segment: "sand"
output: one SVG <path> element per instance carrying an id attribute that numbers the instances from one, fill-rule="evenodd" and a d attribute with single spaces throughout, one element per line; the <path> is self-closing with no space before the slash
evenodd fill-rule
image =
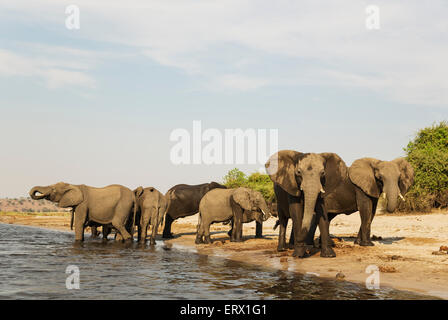
<path id="1" fill-rule="evenodd" d="M 321 277 L 334 279 L 338 273 L 344 275 L 345 280 L 364 284 L 371 273 L 365 273 L 368 266 L 375 265 L 380 272 L 380 286 L 412 291 L 448 299 L 448 255 L 439 247 L 448 246 L 448 212 L 427 214 L 377 214 L 372 224 L 372 231 L 375 247 L 362 247 L 352 244 L 361 224 L 358 212 L 348 216 L 340 215 L 331 222 L 330 233 L 335 237 L 337 258 L 320 258 L 319 252 L 309 257 L 301 259 L 291 257 L 292 251 L 276 252 L 278 231 L 273 229 L 276 219 L 272 218 L 265 222 L 263 228 L 264 239 L 255 239 L 255 223 L 245 224 L 243 229 L 244 243 L 231 243 L 227 234 L 230 226 L 219 224 L 211 227 L 213 244 L 199 245 L 194 244 L 197 219 L 197 215 L 177 220 L 173 224 L 174 239 L 165 240 L 165 245 L 175 244 L 190 247 L 200 254 L 215 255 L 230 259 L 267 267 L 295 272 L 312 274 Z M 0 222 L 41 227 L 70 232 L 70 216 L 28 216 L 0 215 Z M 86 236 L 90 237 L 90 232 L 86 231 Z"/>

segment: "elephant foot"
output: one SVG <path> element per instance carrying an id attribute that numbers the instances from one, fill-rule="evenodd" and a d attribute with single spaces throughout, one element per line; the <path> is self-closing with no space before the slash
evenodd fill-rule
<path id="1" fill-rule="evenodd" d="M 278 253 L 279 252 L 283 252 L 287 250 L 286 246 L 285 245 L 281 245 L 279 244 L 277 248 Z"/>
<path id="2" fill-rule="evenodd" d="M 336 253 L 334 251 L 331 247 L 323 247 L 321 250 L 320 256 L 329 258 L 336 257 Z"/>
<path id="3" fill-rule="evenodd" d="M 305 257 L 307 249 L 307 247 L 305 246 L 296 246 L 292 255 L 294 257 L 302 258 Z"/>
<path id="4" fill-rule="evenodd" d="M 205 237 L 204 242 L 205 244 L 209 244 L 212 243 L 210 236 L 205 236 L 204 239 Z"/>
<path id="5" fill-rule="evenodd" d="M 156 245 L 156 243 L 155 239 L 151 238 L 150 241 L 150 245 Z"/>
<path id="6" fill-rule="evenodd" d="M 202 236 L 196 236 L 195 243 L 196 244 L 202 244 L 203 242 Z"/>
<path id="7" fill-rule="evenodd" d="M 232 239 L 231 237 L 230 241 L 233 242 L 243 242 L 243 240 L 241 239 Z"/>
<path id="8" fill-rule="evenodd" d="M 127 238 L 129 239 L 125 239 L 124 242 L 124 243 L 129 244 L 133 242 L 133 239 L 131 238 Z"/>
<path id="9" fill-rule="evenodd" d="M 372 241 L 368 240 L 369 241 L 362 241 L 358 244 L 361 246 L 374 246 L 374 243 Z"/>

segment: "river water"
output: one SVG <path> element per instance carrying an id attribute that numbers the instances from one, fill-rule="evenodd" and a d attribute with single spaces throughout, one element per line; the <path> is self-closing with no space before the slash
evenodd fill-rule
<path id="1" fill-rule="evenodd" d="M 142 248 L 135 244 L 126 245 L 112 241 L 91 240 L 87 238 L 83 244 L 75 245 L 73 233 L 0 223 L 0 299 L 220 299 L 405 299 L 421 299 L 430 298 L 413 293 L 384 288 L 377 290 L 368 290 L 364 286 L 343 281 L 328 281 L 311 276 L 263 268 L 218 257 L 200 255 L 189 249 L 178 246 L 166 247 L 161 240 L 156 246 Z M 67 290 L 66 280 L 71 274 L 66 274 L 66 268 L 70 265 L 78 266 L 80 289 Z"/>

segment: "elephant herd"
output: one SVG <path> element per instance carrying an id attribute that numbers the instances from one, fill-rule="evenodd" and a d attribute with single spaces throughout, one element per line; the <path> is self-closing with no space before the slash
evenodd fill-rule
<path id="1" fill-rule="evenodd" d="M 382 161 L 372 158 L 363 158 L 355 161 L 349 168 L 336 153 L 305 153 L 289 150 L 282 150 L 271 156 L 264 167 L 273 183 L 276 199 L 279 230 L 278 251 L 284 251 L 289 247 L 294 249 L 293 257 L 306 257 L 310 245 L 314 247 L 314 235 L 318 225 L 320 232 L 321 257 L 335 257 L 329 231 L 330 221 L 338 214 L 350 214 L 359 210 L 361 221 L 361 225 L 355 243 L 364 246 L 373 246 L 370 236 L 371 224 L 375 214 L 379 196 L 384 193 L 387 200 L 387 212 L 393 212 L 398 204 L 398 198 L 402 198 L 412 184 L 414 177 L 414 170 L 403 157 L 390 161 Z M 84 228 L 91 226 L 93 236 L 97 235 L 96 228 L 102 226 L 104 240 L 114 227 L 116 231 L 116 239 L 132 243 L 135 228 L 137 225 L 139 242 L 145 243 L 149 227 L 151 225 L 150 244 L 154 246 L 158 228 L 164 222 L 163 238 L 172 238 L 171 226 L 174 220 L 199 213 L 195 244 L 210 243 L 210 225 L 214 223 L 231 223 L 230 241 L 242 241 L 242 224 L 256 220 L 256 237 L 262 237 L 262 223 L 272 215 L 262 193 L 251 189 L 242 187 L 230 189 L 216 182 L 194 185 L 180 184 L 173 187 L 164 195 L 152 187 L 139 187 L 133 191 L 121 185 L 112 185 L 102 188 L 97 188 L 84 185 L 73 185 L 61 182 L 48 186 L 37 186 L 31 189 L 29 193 L 34 200 L 46 199 L 55 203 L 62 208 L 71 208 L 75 227 L 75 242 L 84 241 Z M 289 245 L 286 244 L 286 230 L 289 218 L 293 221 Z"/>

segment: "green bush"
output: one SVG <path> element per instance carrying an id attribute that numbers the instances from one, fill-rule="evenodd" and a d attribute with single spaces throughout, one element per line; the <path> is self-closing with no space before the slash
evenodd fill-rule
<path id="1" fill-rule="evenodd" d="M 253 173 L 249 176 L 248 176 L 238 169 L 234 168 L 235 169 L 230 170 L 227 174 L 223 179 L 223 183 L 226 187 L 230 188 L 245 187 L 261 192 L 267 202 L 270 203 L 275 202 L 275 197 L 273 188 L 273 184 L 268 175 L 257 172 Z"/>
<path id="2" fill-rule="evenodd" d="M 420 130 L 412 141 L 410 141 L 404 150 L 407 155 L 407 159 L 414 169 L 415 173 L 414 183 L 406 195 L 406 201 L 401 203 L 399 209 L 401 211 L 429 211 L 435 207 L 443 208 L 448 206 L 448 123 L 443 121 L 438 124 Z"/>

